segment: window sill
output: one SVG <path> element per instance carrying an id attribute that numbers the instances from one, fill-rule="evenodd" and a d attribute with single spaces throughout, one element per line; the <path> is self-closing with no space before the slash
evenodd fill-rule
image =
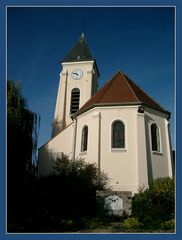
<path id="1" fill-rule="evenodd" d="M 86 155 L 87 153 L 87 151 L 83 151 L 85 152 L 81 152 L 80 151 L 79 156 Z"/>
<path id="2" fill-rule="evenodd" d="M 120 148 L 113 148 L 112 147 L 111 152 L 127 152 L 127 149 L 122 148 L 124 149 Z"/>
<path id="3" fill-rule="evenodd" d="M 154 155 L 163 156 L 163 153 L 161 152 L 156 151 L 152 151 L 153 156 Z"/>

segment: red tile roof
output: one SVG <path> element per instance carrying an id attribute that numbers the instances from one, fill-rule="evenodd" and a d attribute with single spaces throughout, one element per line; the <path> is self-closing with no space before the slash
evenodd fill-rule
<path id="1" fill-rule="evenodd" d="M 140 88 L 123 73 L 124 72 L 118 71 L 113 77 L 110 81 L 109 81 L 94 95 L 80 108 L 76 115 L 78 115 L 90 109 L 95 106 L 99 106 L 126 105 L 135 105 L 142 104 L 163 112 L 170 113 L 162 107 L 155 101 L 150 97 Z"/>

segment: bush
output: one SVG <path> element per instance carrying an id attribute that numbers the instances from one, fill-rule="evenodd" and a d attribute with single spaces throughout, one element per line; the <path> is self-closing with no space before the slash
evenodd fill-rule
<path id="1" fill-rule="evenodd" d="M 175 221 L 176 220 L 172 219 L 161 223 L 161 229 L 166 230 L 175 230 Z"/>
<path id="2" fill-rule="evenodd" d="M 175 184 L 174 179 L 167 177 L 163 178 L 160 178 L 156 180 L 155 180 L 149 185 L 149 189 L 144 190 L 142 189 L 139 190 L 139 193 L 135 194 L 132 200 L 132 212 L 133 216 L 138 218 L 140 222 L 144 223 L 147 227 L 147 225 L 152 227 L 153 223 L 157 223 L 153 225 L 160 225 L 161 222 L 170 220 L 170 219 L 174 218 L 175 204 L 174 194 L 174 190 Z"/>
<path id="3" fill-rule="evenodd" d="M 132 214 L 133 216 L 138 218 L 141 221 L 145 220 L 145 218 L 147 218 L 147 222 L 152 214 L 152 202 L 151 202 L 149 189 L 146 189 L 144 192 L 143 189 L 140 189 L 138 194 L 135 194 L 132 200 Z"/>
<path id="4" fill-rule="evenodd" d="M 106 188 L 108 183 L 108 178 L 105 173 L 104 173 L 100 171 L 99 173 L 96 163 L 89 163 L 87 162 L 83 159 L 69 159 L 69 158 L 66 154 L 62 153 L 59 157 L 57 157 L 53 168 L 50 174 L 50 175 L 57 176 L 63 176 L 69 178 L 69 179 L 74 178 L 81 179 L 83 183 L 84 182 L 87 183 L 93 187 L 97 190 L 101 190 Z M 98 175 L 99 177 L 99 182 L 98 179 Z"/>
<path id="5" fill-rule="evenodd" d="M 101 183 L 98 187 L 98 170 L 94 164 L 87 163 L 82 159 L 73 160 L 69 160 L 67 155 L 63 154 L 61 157 L 56 159 L 54 168 L 53 169 L 49 176 L 46 176 L 39 179 L 36 181 L 34 189 L 34 196 L 36 196 L 37 214 L 41 219 L 36 218 L 36 221 L 46 220 L 49 225 L 51 220 L 54 224 L 60 217 L 67 218 L 81 218 L 87 216 L 94 216 L 96 213 L 96 189 L 99 187 L 104 188 L 106 184 L 106 177 L 102 179 Z M 54 217 L 54 222 L 52 220 Z"/>
<path id="6" fill-rule="evenodd" d="M 132 230 L 141 228 L 142 224 L 139 222 L 137 218 L 131 217 L 133 218 L 127 218 L 127 219 L 123 221 L 122 227 L 127 230 Z"/>
<path id="7" fill-rule="evenodd" d="M 164 220 L 169 220 L 173 218 L 174 218 L 175 200 L 175 184 L 174 179 L 172 179 L 168 177 L 164 178 L 160 178 L 151 183 L 150 187 L 149 185 L 151 199 L 153 207 L 153 210 L 155 213 L 156 218 Z"/>

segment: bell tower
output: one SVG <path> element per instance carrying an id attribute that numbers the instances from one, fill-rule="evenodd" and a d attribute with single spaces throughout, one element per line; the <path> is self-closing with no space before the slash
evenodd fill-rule
<path id="1" fill-rule="evenodd" d="M 64 58 L 62 61 L 62 70 L 60 74 L 60 79 L 57 97 L 54 117 L 52 129 L 52 137 L 56 136 L 59 133 L 65 129 L 68 125 L 72 123 L 72 117 L 91 97 L 91 96 L 97 92 L 97 86 L 98 86 L 97 82 L 99 75 L 98 68 L 96 62 L 91 53 L 86 40 L 84 34 L 82 33 L 79 39 L 73 47 Z"/>

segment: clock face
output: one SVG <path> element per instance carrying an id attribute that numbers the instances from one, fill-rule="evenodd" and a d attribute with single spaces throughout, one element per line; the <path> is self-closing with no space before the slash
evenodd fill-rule
<path id="1" fill-rule="evenodd" d="M 82 70 L 78 69 L 74 69 L 76 70 L 73 70 L 71 75 L 73 79 L 75 79 L 76 80 L 81 78 L 83 74 Z"/>

